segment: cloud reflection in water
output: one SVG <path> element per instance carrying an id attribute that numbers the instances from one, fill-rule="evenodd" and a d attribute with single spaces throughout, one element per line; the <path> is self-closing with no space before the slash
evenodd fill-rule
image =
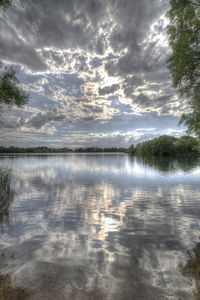
<path id="1" fill-rule="evenodd" d="M 198 185 L 199 175 L 199 164 L 191 164 L 191 169 L 181 170 L 181 165 L 176 162 L 168 164 L 172 167 L 166 171 L 157 165 L 118 154 L 102 155 L 75 155 L 71 154 L 63 156 L 27 156 L 5 157 L 1 159 L 1 164 L 11 166 L 13 170 L 12 183 L 16 193 L 14 202 L 10 211 L 10 217 L 9 224 L 4 225 L 0 245 L 1 249 L 7 254 L 4 259 L 7 266 L 3 271 L 12 274 L 13 284 L 30 290 L 30 299 L 117 299 L 176 299 L 180 297 L 184 299 L 192 299 L 195 285 L 191 285 L 189 279 L 182 276 L 178 267 L 180 262 L 186 260 L 184 250 L 198 240 L 200 207 L 198 200 L 200 189 Z"/>

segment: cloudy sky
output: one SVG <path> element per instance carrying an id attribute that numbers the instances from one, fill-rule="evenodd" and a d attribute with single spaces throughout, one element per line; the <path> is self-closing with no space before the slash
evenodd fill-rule
<path id="1" fill-rule="evenodd" d="M 13 6 L 4 12 L 0 11 L 0 60 L 6 64 L 11 65 L 17 70 L 21 86 L 27 90 L 30 95 L 29 103 L 22 109 L 15 108 L 9 109 L 2 105 L 0 109 L 0 145 L 29 146 L 71 147 L 90 146 L 106 147 L 111 146 L 117 147 L 126 146 L 163 134 L 182 135 L 185 127 L 177 125 L 181 114 L 189 110 L 186 100 L 180 98 L 171 85 L 169 72 L 166 67 L 166 61 L 170 53 L 167 38 L 166 29 L 168 22 L 165 15 L 169 5 L 169 0 L 38 0 L 13 0 Z"/>

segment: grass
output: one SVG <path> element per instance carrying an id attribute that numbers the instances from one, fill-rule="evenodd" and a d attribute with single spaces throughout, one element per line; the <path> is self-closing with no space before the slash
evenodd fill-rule
<path id="1" fill-rule="evenodd" d="M 195 248 L 191 249 L 188 250 L 189 259 L 185 266 L 181 266 L 181 273 L 185 276 L 187 276 L 194 279 L 196 283 L 197 291 L 197 299 L 200 299 L 200 243 L 198 243 Z"/>
<path id="2" fill-rule="evenodd" d="M 14 193 L 11 187 L 11 170 L 9 169 L 0 167 L 0 223 L 5 222 L 7 222 L 9 218 L 9 208 L 14 198 Z"/>
<path id="3" fill-rule="evenodd" d="M 8 274 L 4 275 L 0 274 L 0 299 L 3 300 L 28 300 L 29 296 L 28 290 L 25 289 L 21 287 L 13 287 L 12 284 L 11 276 Z"/>

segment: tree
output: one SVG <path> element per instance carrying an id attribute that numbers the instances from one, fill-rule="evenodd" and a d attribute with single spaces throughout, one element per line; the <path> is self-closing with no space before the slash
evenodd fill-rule
<path id="1" fill-rule="evenodd" d="M 187 136 L 182 136 L 181 138 L 180 136 L 179 143 L 179 152 L 182 153 L 193 153 L 198 152 L 199 146 L 197 139 L 193 138 L 195 137 Z"/>
<path id="2" fill-rule="evenodd" d="M 10 5 L 11 7 L 11 1 L 9 0 L 0 0 L 0 7 L 4 7 L 3 8 L 5 11 Z"/>
<path id="3" fill-rule="evenodd" d="M 19 82 L 16 76 L 16 71 L 11 68 L 7 68 L 0 63 L 0 104 L 4 103 L 10 106 L 13 105 L 20 107 L 27 103 L 28 99 L 28 94 L 16 84 L 20 83 Z M 0 0 L 0 7 L 1 7 L 5 10 L 11 5 L 11 1 L 7 0 Z"/>
<path id="4" fill-rule="evenodd" d="M 134 144 L 132 144 L 128 149 L 128 153 L 132 154 L 133 155 L 134 155 L 136 151 L 136 147 L 135 149 Z"/>
<path id="5" fill-rule="evenodd" d="M 12 203 L 14 199 L 14 193 L 11 187 L 11 171 L 8 169 L 3 169 L 1 166 L 0 168 L 0 223 L 7 221 L 8 221 L 9 217 L 9 208 Z"/>
<path id="6" fill-rule="evenodd" d="M 199 156 L 199 145 L 198 140 L 190 136 L 183 136 L 179 139 L 173 136 L 170 136 L 164 135 L 157 138 L 152 139 L 139 144 L 137 146 L 135 151 L 136 155 L 144 155 L 146 156 L 153 155 L 160 156 L 158 155 L 165 156 L 183 155 L 194 154 L 198 154 Z"/>
<path id="7" fill-rule="evenodd" d="M 183 114 L 179 123 L 184 123 L 188 128 L 188 132 L 194 133 L 200 136 L 200 5 L 199 0 L 170 0 L 170 10 L 166 13 L 171 23 L 168 27 L 169 41 L 172 50 L 172 54 L 168 61 L 168 68 L 171 73 L 173 86 L 179 90 L 181 96 L 185 96 L 190 100 L 191 108 L 191 112 L 187 114 Z"/>
<path id="8" fill-rule="evenodd" d="M 18 81 L 19 82 L 16 76 L 16 71 L 12 69 L 5 69 L 0 78 L 0 104 L 3 103 L 4 103 L 10 106 L 14 104 L 20 107 L 27 103 L 28 99 L 28 94 L 21 89 L 21 88 L 17 86 Z"/>

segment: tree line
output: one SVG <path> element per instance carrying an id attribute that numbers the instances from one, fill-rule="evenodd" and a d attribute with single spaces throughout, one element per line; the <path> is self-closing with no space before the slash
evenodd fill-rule
<path id="1" fill-rule="evenodd" d="M 108 152 L 127 152 L 128 149 L 126 148 L 118 148 L 114 147 L 108 148 L 104 148 L 92 147 L 82 148 L 70 149 L 65 147 L 63 148 L 59 148 L 39 147 L 26 148 L 18 147 L 8 147 L 0 146 L 0 153 L 68 153 L 72 152 L 79 153 L 89 152 L 89 153 Z"/>
<path id="2" fill-rule="evenodd" d="M 94 147 L 80 147 L 75 149 L 71 149 L 66 147 L 59 148 L 39 147 L 26 148 L 18 147 L 8 147 L 0 146 L 0 153 L 68 153 L 72 152 L 77 153 L 116 153 L 114 152 L 128 153 L 133 155 L 156 156 L 172 156 L 179 155 L 196 154 L 196 155 L 200 154 L 200 144 L 199 140 L 191 136 L 186 135 L 179 138 L 172 136 L 166 135 L 165 135 L 137 144 L 137 146 L 132 145 L 128 148 L 116 147 L 108 147 L 104 148 Z"/>
<path id="3" fill-rule="evenodd" d="M 195 138 L 191 136 L 183 136 L 179 138 L 177 138 L 173 136 L 164 135 L 157 138 L 140 143 L 135 147 L 131 145 L 128 150 L 129 153 L 135 155 L 143 155 L 148 156 L 146 155 L 165 156 L 185 155 L 190 154 L 200 154 L 200 146 L 199 141 Z"/>

